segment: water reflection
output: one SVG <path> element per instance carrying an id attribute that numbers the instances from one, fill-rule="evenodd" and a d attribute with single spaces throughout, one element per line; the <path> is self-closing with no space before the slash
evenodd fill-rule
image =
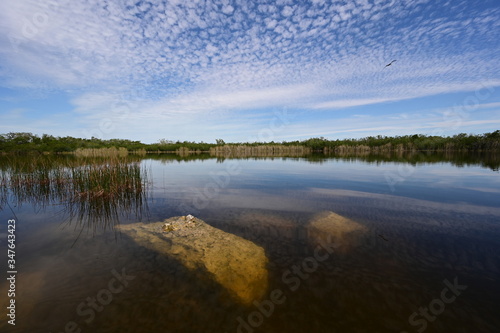
<path id="1" fill-rule="evenodd" d="M 343 161 L 362 162 L 371 164 L 394 163 L 401 163 L 414 165 L 425 164 L 449 163 L 454 166 L 463 167 L 478 166 L 490 169 L 494 171 L 499 171 L 500 165 L 500 154 L 489 152 L 452 152 L 448 151 L 438 152 L 412 151 L 404 151 L 372 153 L 368 152 L 348 153 L 305 153 L 302 151 L 294 151 L 285 153 L 275 152 L 271 153 L 267 152 L 262 152 L 258 154 L 247 152 L 232 151 L 228 153 L 219 152 L 210 154 L 206 153 L 186 154 L 149 154 L 146 159 L 158 160 L 165 164 L 169 163 L 185 161 L 198 161 L 214 159 L 215 158 L 220 164 L 229 159 L 254 160 L 298 160 L 321 164 L 331 161 Z"/>
<path id="2" fill-rule="evenodd" d="M 7 208 L 8 201 L 18 207 L 28 203 L 37 209 L 43 209 L 49 206 L 56 205 L 61 208 L 61 212 L 69 222 L 74 222 L 82 230 L 86 228 L 93 231 L 112 229 L 122 218 L 132 216 L 139 220 L 148 213 L 148 201 L 152 176 L 144 166 L 144 161 L 157 161 L 164 165 L 200 161 L 215 161 L 222 164 L 228 160 L 256 161 L 277 160 L 317 164 L 345 162 L 381 165 L 387 164 L 427 165 L 448 163 L 458 167 L 478 166 L 498 171 L 500 166 L 500 154 L 449 152 L 428 153 L 424 152 L 400 152 L 373 154 L 369 153 L 347 154 L 306 154 L 302 157 L 288 157 L 280 156 L 280 151 L 265 155 L 263 151 L 260 156 L 250 156 L 244 151 L 240 154 L 236 151 L 225 155 L 218 152 L 212 155 L 203 153 L 191 154 L 150 154 L 145 157 L 131 155 L 127 157 L 115 158 L 105 157 L 79 158 L 72 155 L 52 156 L 1 156 L 0 161 L 0 210 Z M 197 178 L 203 174 L 204 170 L 195 170 Z M 470 184 L 468 188 L 477 189 L 479 185 Z M 285 153 L 300 155 L 300 150 Z M 354 175 L 351 174 L 350 184 L 354 184 Z M 275 173 L 275 180 L 284 177 Z M 228 204 L 235 199 L 227 196 Z M 280 186 L 273 180 L 272 187 Z M 414 187 L 411 195 L 417 195 Z M 174 173 L 166 177 L 176 177 Z M 340 178 L 338 182 L 346 182 Z M 260 188 L 266 184 L 260 183 Z"/>
<path id="3" fill-rule="evenodd" d="M 317 332 L 360 332 L 415 331 L 408 323 L 408 316 L 438 296 L 444 279 L 452 281 L 454 277 L 469 286 L 468 292 L 461 296 L 460 304 L 455 304 L 435 323 L 429 326 L 429 332 L 471 331 L 492 332 L 496 321 L 493 311 L 477 312 L 477 306 L 484 308 L 487 303 L 494 307 L 495 301 L 485 299 L 485 295 L 498 293 L 499 260 L 493 249 L 498 248 L 499 242 L 487 234 L 498 235 L 500 231 L 496 221 L 500 215 L 500 210 L 477 211 L 450 204 L 440 208 L 440 204 L 403 198 L 395 204 L 390 196 L 375 196 L 350 193 L 351 201 L 337 201 L 348 193 L 314 193 L 312 198 L 302 193 L 312 204 L 322 196 L 333 206 L 341 207 L 347 218 L 333 212 L 313 213 L 277 211 L 266 209 L 230 208 L 220 212 L 209 212 L 211 224 L 251 240 L 264 247 L 273 265 L 270 274 L 270 288 L 284 290 L 287 301 L 278 308 L 279 315 L 264 323 L 260 331 Z M 288 284 L 295 276 L 283 278 L 284 273 L 297 267 L 315 253 L 315 245 L 329 234 L 342 244 L 327 260 L 320 263 L 316 270 L 310 269 L 292 291 Z M 230 222 L 223 220 L 220 216 L 230 216 Z M 490 213 L 496 217 L 489 219 Z M 327 203 L 321 203 L 316 209 Z"/>
<path id="4" fill-rule="evenodd" d="M 445 278 L 452 282 L 455 277 L 469 288 L 433 322 L 429 322 L 426 332 L 494 332 L 500 325 L 497 313 L 500 291 L 499 226 L 498 173 L 489 171 L 499 161 L 493 156 L 482 159 L 470 158 L 471 167 L 459 159 L 445 162 L 444 157 L 415 157 L 414 162 L 418 167 L 412 176 L 399 184 L 395 192 L 390 192 L 383 176 L 384 170 L 410 161 L 406 156 L 400 160 L 369 156 L 338 156 L 312 155 L 305 158 L 261 157 L 241 160 L 241 172 L 223 184 L 199 214 L 209 225 L 222 231 L 221 235 L 233 235 L 250 242 L 265 253 L 267 281 L 265 299 L 276 289 L 283 291 L 284 303 L 275 305 L 273 313 L 254 332 L 416 332 L 408 322 L 408 316 L 439 296 Z M 203 248 L 206 240 L 202 237 L 198 246 L 187 236 L 179 243 L 188 248 L 178 249 L 172 241 L 166 255 L 162 252 L 165 240 L 153 245 L 154 238 L 146 235 L 143 246 L 125 234 L 115 241 L 113 233 L 83 234 L 80 241 L 71 249 L 74 236 L 69 227 L 62 230 L 41 210 L 37 216 L 27 214 L 25 208 L 24 233 L 19 246 L 24 251 L 23 270 L 19 277 L 19 318 L 30 318 L 19 322 L 11 332 L 62 332 L 67 322 L 73 320 L 85 331 L 100 332 L 237 332 L 238 318 L 248 319 L 258 308 L 253 304 L 235 299 L 223 279 L 213 279 L 196 249 Z M 179 206 L 187 202 L 209 182 L 214 182 L 210 175 L 224 170 L 229 160 L 200 154 L 183 157 L 172 155 L 148 155 L 145 160 L 154 160 L 145 180 L 152 176 L 157 186 L 148 199 L 152 220 L 157 221 L 181 214 Z M 113 299 L 89 326 L 74 310 L 89 297 L 94 297 L 109 283 L 111 269 L 122 270 L 136 277 L 125 290 Z M 329 235 L 341 246 L 316 267 L 309 258 L 314 257 L 316 246 Z M 18 195 L 41 192 L 41 201 L 48 192 L 41 186 L 19 186 Z M 4 176 L 16 171 L 15 162 L 2 160 Z M 9 202 L 15 202 L 12 190 L 8 188 Z M 299 277 L 295 267 L 303 267 L 308 264 Z M 450 163 L 464 163 L 464 168 L 453 167 Z M 120 196 L 107 196 L 112 200 L 120 201 Z M 92 196 L 82 196 L 82 200 L 92 201 Z M 221 252 L 213 246 L 215 258 Z M 6 281 L 0 284 L 0 289 L 6 290 Z M 23 172 L 19 179 L 32 173 Z"/>
<path id="5" fill-rule="evenodd" d="M 132 214 L 137 218 L 141 218 L 142 214 L 147 212 L 147 201 L 149 182 L 147 169 L 141 167 L 140 158 L 136 157 L 89 157 L 83 158 L 72 156 L 45 156 L 25 156 L 5 157 L 0 160 L 0 209 L 4 209 L 9 202 L 13 203 L 14 207 L 20 207 L 25 204 L 31 205 L 39 211 L 54 205 L 60 207 L 60 211 L 69 223 L 75 223 L 82 231 L 86 229 L 95 232 L 112 228 L 117 225 L 122 217 Z"/>
<path id="6" fill-rule="evenodd" d="M 344 160 L 362 161 L 369 163 L 387 163 L 392 162 L 401 163 L 405 163 L 413 165 L 424 164 L 449 163 L 454 166 L 460 167 L 469 166 L 480 166 L 484 168 L 488 168 L 494 171 L 498 171 L 500 166 L 500 154 L 488 152 L 452 152 L 448 151 L 438 152 L 413 151 L 403 152 L 396 152 L 391 152 L 374 154 L 370 153 L 359 153 L 355 155 L 349 154 L 333 154 L 328 156 Z"/>

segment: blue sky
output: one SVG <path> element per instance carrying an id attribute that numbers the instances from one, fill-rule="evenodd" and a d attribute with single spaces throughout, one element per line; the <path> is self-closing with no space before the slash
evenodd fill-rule
<path id="1" fill-rule="evenodd" d="M 2 0 L 0 4 L 0 133 L 17 132 L 47 133 L 56 136 L 124 138 L 150 143 L 163 139 L 214 142 L 216 138 L 232 141 L 269 141 L 294 140 L 322 136 L 333 139 L 379 135 L 482 133 L 500 129 L 500 2 L 496 0 L 469 1 L 419 0 L 294 1 L 186 0 L 161 1 L 93 0 L 82 1 L 60 0 Z M 398 60 L 388 67 L 384 66 L 393 60 Z"/>

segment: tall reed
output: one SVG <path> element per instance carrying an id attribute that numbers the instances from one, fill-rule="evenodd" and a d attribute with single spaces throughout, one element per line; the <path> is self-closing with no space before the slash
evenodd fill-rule
<path id="1" fill-rule="evenodd" d="M 303 146 L 266 145 L 252 146 L 244 145 L 224 145 L 210 148 L 210 155 L 214 156 L 249 157 L 301 157 L 309 154 L 313 151 L 310 148 Z"/>
<path id="2" fill-rule="evenodd" d="M 126 213 L 134 212 L 137 217 L 142 214 L 143 203 L 147 200 L 147 170 L 141 170 L 139 162 L 125 163 L 120 159 L 112 159 L 105 163 L 101 164 L 88 164 L 76 167 L 71 169 L 71 197 L 67 202 L 67 209 L 71 218 L 77 218 L 78 221 L 86 221 L 89 227 L 95 228 L 100 225 L 98 222 L 104 220 L 113 225 L 119 222 L 119 218 Z"/>
<path id="3" fill-rule="evenodd" d="M 0 164 L 0 209 L 7 201 L 10 194 L 16 204 L 30 203 L 38 207 L 44 208 L 51 204 L 60 204 L 68 215 L 70 221 L 77 219 L 79 223 L 94 230 L 111 226 L 119 222 L 120 216 L 133 213 L 137 216 L 141 215 L 144 203 L 146 202 L 149 183 L 147 170 L 142 168 L 140 162 L 119 156 L 105 157 L 91 157 L 67 159 L 58 159 L 56 164 L 53 159 L 43 157 L 28 159 L 16 159 L 6 167 Z"/>
<path id="4" fill-rule="evenodd" d="M 123 157 L 128 155 L 128 151 L 126 148 L 122 147 L 118 148 L 118 150 L 115 146 L 110 148 L 100 148 L 96 149 L 86 148 L 85 149 L 79 148 L 76 150 L 74 154 L 78 157 L 115 157 L 119 156 Z"/>

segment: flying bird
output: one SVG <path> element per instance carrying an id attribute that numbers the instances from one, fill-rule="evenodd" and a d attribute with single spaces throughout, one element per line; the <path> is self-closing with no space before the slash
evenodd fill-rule
<path id="1" fill-rule="evenodd" d="M 384 241 L 388 241 L 388 239 L 387 239 L 382 235 L 380 234 L 377 236 L 381 237 Z"/>
<path id="2" fill-rule="evenodd" d="M 393 63 L 397 61 L 398 60 L 394 60 L 392 61 L 383 68 L 385 69 L 387 67 L 391 66 Z"/>

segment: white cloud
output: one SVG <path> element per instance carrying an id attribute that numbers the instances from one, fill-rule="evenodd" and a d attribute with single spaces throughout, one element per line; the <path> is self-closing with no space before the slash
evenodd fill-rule
<path id="1" fill-rule="evenodd" d="M 371 99 L 360 99 L 338 100 L 326 102 L 323 102 L 313 105 L 312 108 L 317 109 L 332 109 L 347 108 L 357 106 L 376 104 L 391 101 L 391 99 L 377 98 Z"/>
<path id="2" fill-rule="evenodd" d="M 198 116 L 208 113 L 219 113 L 229 110 L 236 111 L 257 109 L 272 106 L 277 106 L 285 104 L 290 105 L 297 103 L 307 96 L 313 95 L 316 88 L 311 85 L 296 85 L 261 89 L 239 90 L 231 92 L 218 92 L 209 89 L 180 95 L 153 102 L 147 100 L 129 99 L 122 95 L 110 93 L 91 93 L 76 97 L 72 101 L 76 112 L 84 115 L 88 119 L 100 118 L 113 113 L 125 113 L 131 117 L 148 117 L 163 116 L 194 115 Z"/>
<path id="3" fill-rule="evenodd" d="M 228 6 L 224 6 L 222 10 L 223 13 L 229 15 L 233 13 L 234 11 L 234 7 L 230 5 L 226 5 Z"/>
<path id="4" fill-rule="evenodd" d="M 135 84 L 134 79 L 155 76 L 177 76 L 179 84 L 185 80 L 203 80 L 204 76 L 198 72 L 198 65 L 208 66 L 207 59 L 201 50 L 206 47 L 207 53 L 214 53 L 216 49 L 226 50 L 211 60 L 211 68 L 218 70 L 234 63 L 259 63 L 264 66 L 287 65 L 290 71 L 300 71 L 304 61 L 312 61 L 327 57 L 338 63 L 347 63 L 354 54 L 346 50 L 362 47 L 366 42 L 373 46 L 363 55 L 380 54 L 387 45 L 391 45 L 394 54 L 404 52 L 406 42 L 416 45 L 425 45 L 428 41 L 445 38 L 458 32 L 472 34 L 460 26 L 458 21 L 425 19 L 420 21 L 417 29 L 410 26 L 405 33 L 386 31 L 384 37 L 377 41 L 370 36 L 371 32 L 362 33 L 357 26 L 362 27 L 365 23 L 362 17 L 345 17 L 356 8 L 354 3 L 332 7 L 333 12 L 327 15 L 321 7 L 309 6 L 305 3 L 282 2 L 281 14 L 287 17 L 295 12 L 298 17 L 283 19 L 278 16 L 267 16 L 275 6 L 268 4 L 259 5 L 259 10 L 266 13 L 252 25 L 255 31 L 250 37 L 246 29 L 228 31 L 221 26 L 227 24 L 238 27 L 251 12 L 239 13 L 227 2 L 222 8 L 222 12 L 217 12 L 215 5 L 206 4 L 213 9 L 207 13 L 195 3 L 142 3 L 140 7 L 126 7 L 114 2 L 106 6 L 97 1 L 86 4 L 77 4 L 61 1 L 52 6 L 32 1 L 12 1 L 4 1 L 0 14 L 4 23 L 0 29 L 18 43 L 18 53 L 8 49 L 3 54 L 12 65 L 23 72 L 45 78 L 61 86 L 73 85 L 85 86 L 119 80 Z M 395 5 L 389 6 L 389 1 L 380 1 L 372 8 L 362 1 L 357 5 L 365 10 L 390 19 Z M 28 38 L 22 34 L 31 25 L 34 17 L 46 17 L 46 23 L 33 30 L 34 38 Z M 310 23 L 317 28 L 303 32 L 307 39 L 297 40 L 291 45 L 287 40 L 300 35 L 299 31 L 307 30 Z M 339 14 L 353 27 L 330 24 L 331 20 L 337 18 Z M 270 36 L 262 33 L 265 27 L 274 31 L 278 36 Z M 321 44 L 336 45 L 331 53 L 324 53 L 329 47 L 321 48 Z M 439 67 L 423 60 L 432 73 Z M 202 38 L 207 38 L 207 32 L 212 36 L 208 46 Z M 203 28 L 203 33 L 193 34 L 188 31 Z M 494 22 L 483 19 L 482 24 L 492 26 Z M 313 16 L 313 21 L 305 19 L 306 13 Z M 404 7 L 411 11 L 411 2 L 407 2 Z M 230 18 L 223 14 L 234 13 Z M 359 71 L 368 69 L 360 66 Z M 318 67 L 323 65 L 319 60 Z"/>
<path id="5" fill-rule="evenodd" d="M 119 100 L 138 101 L 136 117 L 146 118 L 156 114 L 175 115 L 211 112 L 218 109 L 233 110 L 291 105 L 314 110 L 340 109 L 400 101 L 439 94 L 474 91 L 479 85 L 500 86 L 498 27 L 499 8 L 482 9 L 472 4 L 463 4 L 468 8 L 456 9 L 452 3 L 406 0 L 357 1 L 327 4 L 323 1 L 283 1 L 237 2 L 230 1 L 214 2 L 179 1 L 130 3 L 115 1 L 106 3 L 96 0 L 81 2 L 62 0 L 43 2 L 32 0 L 5 0 L 0 3 L 0 82 L 3 87 L 48 91 L 58 89 L 71 92 L 77 112 L 88 116 Z M 385 64 L 393 58 L 399 61 L 385 70 Z M 429 16 L 431 10 L 451 15 Z M 133 94 L 141 98 L 117 97 Z"/>
<path id="6" fill-rule="evenodd" d="M 285 6 L 281 12 L 283 16 L 288 17 L 292 15 L 294 11 L 294 9 L 290 6 Z"/>

